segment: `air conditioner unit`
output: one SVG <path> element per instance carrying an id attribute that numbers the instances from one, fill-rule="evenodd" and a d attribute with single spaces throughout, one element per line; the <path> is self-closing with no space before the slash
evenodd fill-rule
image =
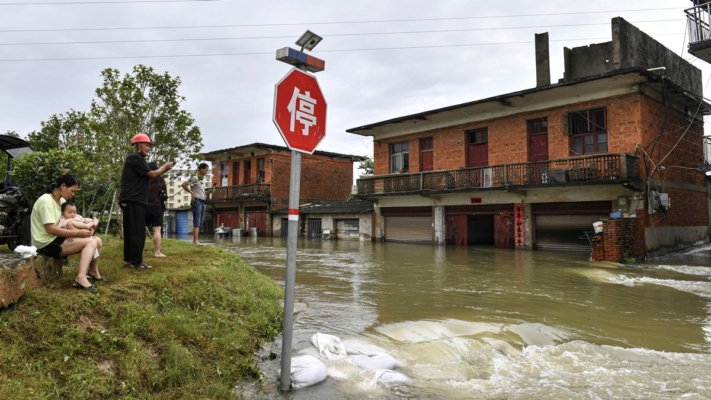
<path id="1" fill-rule="evenodd" d="M 483 177 L 482 181 L 483 183 L 482 187 L 491 187 L 493 186 L 492 179 L 492 169 L 490 168 L 486 168 L 482 170 Z"/>

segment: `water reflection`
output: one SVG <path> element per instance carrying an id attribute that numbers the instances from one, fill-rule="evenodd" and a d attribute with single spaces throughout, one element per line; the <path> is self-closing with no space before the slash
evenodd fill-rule
<path id="1" fill-rule="evenodd" d="M 300 241 L 297 256 L 296 299 L 309 304 L 309 309 L 295 319 L 294 354 L 319 354 L 309 340 L 316 331 L 338 336 L 348 344 L 349 354 L 356 354 L 365 346 L 377 346 L 404 364 L 399 370 L 410 378 L 409 384 L 390 385 L 379 382 L 377 374 L 362 370 L 348 360 L 326 361 L 330 377 L 323 383 L 291 393 L 292 399 L 351 398 L 711 398 L 711 379 L 707 370 L 711 362 L 711 269 L 708 265 L 711 246 L 703 246 L 686 253 L 631 266 L 587 262 L 588 254 L 500 250 L 489 247 L 442 247 L 397 243 L 367 243 L 347 241 Z M 283 284 L 287 241 L 279 239 L 230 238 L 213 240 L 215 244 L 234 252 L 260 271 Z M 263 366 L 268 376 L 276 381 L 278 360 Z"/>

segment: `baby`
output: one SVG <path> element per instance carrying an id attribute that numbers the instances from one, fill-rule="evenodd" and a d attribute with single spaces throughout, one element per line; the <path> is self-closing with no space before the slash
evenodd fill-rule
<path id="1" fill-rule="evenodd" d="M 61 216 L 58 225 L 60 228 L 67 229 L 88 229 L 94 232 L 99 223 L 99 219 L 84 218 L 76 213 L 76 205 L 72 202 L 67 201 L 61 204 Z M 93 259 L 99 258 L 99 252 L 95 249 Z"/>
<path id="2" fill-rule="evenodd" d="M 72 202 L 66 201 L 61 206 L 62 214 L 58 226 L 65 229 L 88 229 L 94 231 L 99 223 L 99 219 L 84 218 L 76 213 L 76 205 Z"/>

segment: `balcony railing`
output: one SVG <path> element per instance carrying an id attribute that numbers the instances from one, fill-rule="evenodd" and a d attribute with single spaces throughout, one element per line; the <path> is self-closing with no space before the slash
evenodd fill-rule
<path id="1" fill-rule="evenodd" d="M 711 39 L 711 3 L 706 3 L 685 10 L 687 18 L 689 33 L 689 46 L 693 48 L 692 44 Z"/>
<path id="2" fill-rule="evenodd" d="M 495 187 L 514 186 L 540 186 L 564 184 L 568 182 L 612 182 L 627 179 L 639 179 L 639 157 L 632 155 L 620 153 L 523 163 L 496 165 L 485 167 L 461 168 L 462 169 L 379 176 L 363 177 L 357 181 L 358 195 L 403 193 L 404 192 L 442 192 Z"/>
<path id="3" fill-rule="evenodd" d="M 237 185 L 229 186 L 215 187 L 211 197 L 212 200 L 230 200 L 247 197 L 270 197 L 270 184 L 254 183 L 256 184 Z"/>

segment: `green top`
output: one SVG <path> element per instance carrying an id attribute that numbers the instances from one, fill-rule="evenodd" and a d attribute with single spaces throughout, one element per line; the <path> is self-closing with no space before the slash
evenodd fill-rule
<path id="1" fill-rule="evenodd" d="M 52 235 L 47 232 L 44 225 L 50 223 L 57 224 L 61 217 L 61 207 L 54 200 L 51 194 L 46 193 L 38 198 L 33 207 L 31 218 L 31 227 L 32 245 L 39 249 L 43 248 L 55 240 L 57 236 Z M 60 198 L 61 203 L 64 199 Z"/>

